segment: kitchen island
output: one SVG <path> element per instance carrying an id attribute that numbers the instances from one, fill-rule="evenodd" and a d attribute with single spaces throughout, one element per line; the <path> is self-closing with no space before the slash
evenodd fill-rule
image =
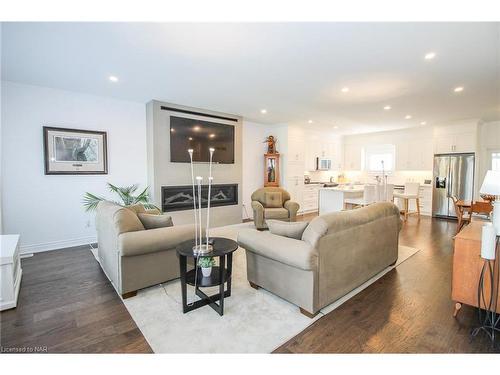
<path id="1" fill-rule="evenodd" d="M 319 190 L 319 216 L 331 212 L 338 212 L 344 210 L 344 203 L 345 199 L 350 198 L 356 198 L 363 197 L 364 187 L 363 185 L 356 185 L 352 186 L 344 186 L 321 188 Z"/>

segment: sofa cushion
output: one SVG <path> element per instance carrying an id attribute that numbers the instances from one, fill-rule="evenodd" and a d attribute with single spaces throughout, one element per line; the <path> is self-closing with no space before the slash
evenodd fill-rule
<path id="1" fill-rule="evenodd" d="M 119 234 L 128 232 L 141 231 L 145 229 L 143 225 L 134 211 L 124 207 L 117 206 L 117 208 L 113 216 L 113 218 L 118 235 Z"/>
<path id="2" fill-rule="evenodd" d="M 300 240 L 304 231 L 308 225 L 308 222 L 287 222 L 276 220 L 271 219 L 266 221 L 269 228 L 269 231 L 273 234 L 295 239 Z"/>
<path id="3" fill-rule="evenodd" d="M 146 210 L 142 203 L 137 203 L 132 205 L 126 206 L 127 208 L 133 211 L 137 214 L 142 213 L 146 213 Z"/>
<path id="4" fill-rule="evenodd" d="M 328 224 L 321 216 L 312 220 L 304 231 L 302 235 L 302 240 L 308 242 L 312 247 L 316 247 L 317 244 L 320 238 L 326 234 L 328 230 Z"/>
<path id="5" fill-rule="evenodd" d="M 266 208 L 264 211 L 264 217 L 267 219 L 287 219 L 289 216 L 288 210 L 284 208 Z"/>
<path id="6" fill-rule="evenodd" d="M 138 217 L 146 230 L 173 226 L 173 222 L 171 216 L 162 215 L 156 214 L 142 213 L 138 213 Z"/>
<path id="7" fill-rule="evenodd" d="M 270 259 L 298 268 L 305 270 L 316 270 L 318 262 L 317 252 L 307 242 L 273 234 L 268 232 L 261 232 L 255 229 L 247 229 L 239 232 L 238 237 L 238 243 L 246 250 Z"/>
<path id="8" fill-rule="evenodd" d="M 264 197 L 265 203 L 265 207 L 268 208 L 282 208 L 283 206 L 282 197 L 282 193 L 280 192 L 265 192 Z"/>

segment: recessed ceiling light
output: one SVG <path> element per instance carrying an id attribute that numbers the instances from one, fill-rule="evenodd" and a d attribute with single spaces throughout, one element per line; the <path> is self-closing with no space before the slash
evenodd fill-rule
<path id="1" fill-rule="evenodd" d="M 405 118 L 406 119 L 408 120 L 412 118 L 412 116 L 410 115 L 406 115 Z"/>
<path id="2" fill-rule="evenodd" d="M 267 109 L 262 109 L 260 110 L 261 114 L 266 114 L 267 113 Z"/>
<path id="3" fill-rule="evenodd" d="M 427 60 L 431 60 L 435 58 L 436 57 L 436 53 L 432 52 L 427 53 L 424 57 Z"/>
<path id="4" fill-rule="evenodd" d="M 175 132 L 175 129 L 173 128 L 170 129 L 171 132 Z"/>
<path id="5" fill-rule="evenodd" d="M 313 120 L 308 120 L 308 123 L 311 124 L 313 123 Z"/>
<path id="6" fill-rule="evenodd" d="M 188 138 L 190 142 L 191 141 L 194 139 L 191 137 Z"/>
<path id="7" fill-rule="evenodd" d="M 462 92 L 464 89 L 464 87 L 460 86 L 455 88 L 454 87 L 454 92 L 459 93 L 457 92 Z"/>
<path id="8" fill-rule="evenodd" d="M 421 123 L 420 121 L 420 125 L 425 125 L 428 123 L 426 121 L 422 121 Z"/>
<path id="9" fill-rule="evenodd" d="M 200 127 L 198 126 L 194 126 L 193 129 L 195 131 L 199 131 L 200 129 Z"/>
<path id="10" fill-rule="evenodd" d="M 390 105 L 388 105 L 382 108 L 385 110 L 391 110 L 392 107 Z"/>
<path id="11" fill-rule="evenodd" d="M 210 138 L 214 138 L 215 137 L 215 133 L 214 135 L 213 133 L 209 135 Z"/>
<path id="12" fill-rule="evenodd" d="M 349 92 L 349 88 L 347 87 L 343 87 L 341 90 L 341 92 L 345 93 Z"/>
<path id="13" fill-rule="evenodd" d="M 118 77 L 112 75 L 108 77 L 111 82 L 118 82 L 119 78 L 118 80 Z"/>

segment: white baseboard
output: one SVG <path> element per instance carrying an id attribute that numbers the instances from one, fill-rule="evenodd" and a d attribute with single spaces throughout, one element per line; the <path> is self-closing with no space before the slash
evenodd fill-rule
<path id="1" fill-rule="evenodd" d="M 37 244 L 25 245 L 20 246 L 20 255 L 23 255 L 35 253 L 60 249 L 71 247 L 79 246 L 93 243 L 97 242 L 97 238 L 94 236 L 88 236 L 79 238 L 65 240 L 55 241 L 44 243 Z"/>

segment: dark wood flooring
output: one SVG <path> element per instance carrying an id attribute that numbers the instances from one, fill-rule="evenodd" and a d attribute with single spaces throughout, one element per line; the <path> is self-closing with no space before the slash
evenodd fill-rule
<path id="1" fill-rule="evenodd" d="M 79 247 L 36 254 L 32 257 L 22 259 L 23 277 L 17 307 L 0 313 L 0 343 L 2 352 L 29 351 L 56 353 L 152 353 L 151 349 L 107 278 L 92 255 L 89 246 Z"/>
<path id="2" fill-rule="evenodd" d="M 329 314 L 320 319 L 298 335 L 277 349 L 275 353 L 480 353 L 500 352 L 500 349 L 493 349 L 489 341 L 483 336 L 471 340 L 469 335 L 471 330 L 477 323 L 476 309 L 464 305 L 460 311 L 457 319 L 453 318 L 454 303 L 450 300 L 453 247 L 453 237 L 456 227 L 456 222 L 422 217 L 420 221 L 415 217 L 410 217 L 400 233 L 400 244 L 422 249 L 416 254 L 363 291 Z"/>
<path id="3" fill-rule="evenodd" d="M 418 253 L 334 311 L 316 322 L 307 329 L 277 349 L 277 353 L 430 353 L 467 352 L 493 352 L 485 338 L 469 339 L 469 331 L 476 323 L 475 310 L 466 306 L 462 308 L 457 319 L 452 318 L 453 303 L 450 299 L 452 252 L 452 237 L 457 223 L 423 217 L 419 222 L 413 216 L 401 231 L 401 244 L 422 249 Z M 25 348 L 53 353 L 59 352 L 126 353 L 150 353 L 151 349 L 87 247 L 81 247 L 37 254 L 22 260 L 23 279 L 17 308 L 0 313 L 0 342 L 3 352 Z"/>

